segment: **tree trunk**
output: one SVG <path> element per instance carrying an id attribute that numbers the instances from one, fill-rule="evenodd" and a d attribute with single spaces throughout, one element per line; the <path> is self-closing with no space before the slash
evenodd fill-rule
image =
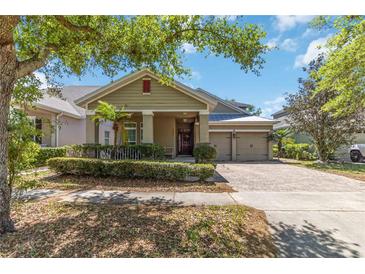
<path id="1" fill-rule="evenodd" d="M 17 17 L 8 17 L 0 16 L 0 234 L 14 231 L 14 225 L 11 219 L 10 214 L 11 188 L 8 179 L 8 122 L 11 96 L 16 80 L 16 75 L 17 63 L 14 43 L 13 40 L 13 30 L 17 22 Z"/>

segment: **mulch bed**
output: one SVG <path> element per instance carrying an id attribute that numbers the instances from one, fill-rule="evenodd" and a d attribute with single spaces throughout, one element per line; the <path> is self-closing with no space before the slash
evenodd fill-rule
<path id="1" fill-rule="evenodd" d="M 67 190 L 84 190 L 88 189 L 107 190 L 141 192 L 210 192 L 214 193 L 225 192 L 235 192 L 229 184 L 221 182 L 205 182 L 167 181 L 157 181 L 137 179 L 132 180 L 128 179 L 112 178 L 99 178 L 83 176 L 61 175 L 48 171 L 23 176 L 16 184 L 16 188 L 27 189 L 41 188 Z"/>

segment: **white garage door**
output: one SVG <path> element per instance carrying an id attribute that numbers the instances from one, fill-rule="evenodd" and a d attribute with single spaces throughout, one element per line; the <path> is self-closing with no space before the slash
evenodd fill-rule
<path id="1" fill-rule="evenodd" d="M 232 151 L 231 144 L 232 144 L 231 137 L 232 133 L 230 132 L 211 132 L 210 135 L 210 143 L 216 148 L 217 152 L 217 160 L 227 161 L 231 160 Z"/>
<path id="2" fill-rule="evenodd" d="M 255 132 L 238 132 L 236 136 L 237 144 L 237 161 L 249 161 L 268 160 L 268 146 L 267 133 Z"/>

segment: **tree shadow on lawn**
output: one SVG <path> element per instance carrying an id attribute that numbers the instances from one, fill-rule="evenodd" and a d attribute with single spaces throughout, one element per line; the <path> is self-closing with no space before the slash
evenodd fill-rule
<path id="1" fill-rule="evenodd" d="M 304 226 L 290 225 L 281 222 L 276 225 L 269 225 L 273 231 L 272 236 L 275 244 L 278 250 L 278 257 L 301 258 L 315 258 L 319 257 L 326 258 L 341 258 L 348 257 L 355 258 L 360 257 L 359 252 L 354 248 L 359 247 L 359 244 L 346 242 L 335 238 L 336 229 L 328 230 L 322 230 L 307 221 L 306 220 Z"/>
<path id="2" fill-rule="evenodd" d="M 270 256 L 272 243 L 268 238 L 267 234 L 250 229 L 241 232 L 240 224 L 233 228 L 225 228 L 225 217 L 216 227 L 216 220 L 221 220 L 221 212 L 212 219 L 205 215 L 202 219 L 199 211 L 194 213 L 194 207 L 155 206 L 97 205 L 50 203 L 42 202 L 28 206 L 16 214 L 17 232 L 0 236 L 0 257 L 263 257 Z M 218 229 L 215 234 L 210 233 Z M 192 218 L 186 218 L 192 214 Z"/>

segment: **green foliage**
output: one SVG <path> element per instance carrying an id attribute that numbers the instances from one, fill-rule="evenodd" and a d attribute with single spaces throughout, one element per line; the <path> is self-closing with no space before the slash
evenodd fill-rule
<path id="1" fill-rule="evenodd" d="M 287 158 L 299 160 L 312 160 L 317 159 L 317 156 L 310 144 L 297 144 L 293 142 L 289 142 L 284 144 L 283 147 L 282 152 L 280 157 L 285 158 Z M 278 145 L 273 145 L 273 156 L 275 157 L 279 157 L 278 154 Z"/>
<path id="2" fill-rule="evenodd" d="M 45 165 L 47 160 L 54 157 L 66 157 L 67 147 L 47 147 L 45 148 L 41 148 L 36 158 L 35 164 L 38 166 L 40 166 Z"/>
<path id="3" fill-rule="evenodd" d="M 43 97 L 43 93 L 40 89 L 41 82 L 36 76 L 32 75 L 29 75 L 22 78 L 18 79 L 14 88 L 12 96 L 12 103 L 16 105 L 20 106 L 24 108 L 34 102 L 42 98 Z"/>
<path id="4" fill-rule="evenodd" d="M 214 166 L 209 164 L 194 164 L 170 162 L 142 161 L 126 160 L 116 160 L 118 161 L 96 159 L 74 158 L 52 158 L 47 161 L 47 163 L 51 169 L 64 174 L 83 175 L 87 175 L 99 177 L 104 177 L 113 176 L 121 178 L 138 178 L 156 180 L 184 180 L 188 176 L 196 176 L 201 180 L 205 180 L 214 175 Z"/>
<path id="5" fill-rule="evenodd" d="M 97 122 L 106 122 L 110 121 L 113 122 L 114 138 L 114 146 L 118 145 L 117 144 L 118 129 L 121 128 L 121 130 L 123 138 L 123 144 L 126 144 L 127 140 L 127 136 L 124 129 L 124 122 L 130 118 L 131 116 L 132 115 L 124 111 L 124 106 L 121 110 L 117 110 L 117 108 L 113 105 L 103 101 L 99 101 L 98 103 L 99 103 L 96 109 L 95 110 L 96 114 L 93 116 L 93 120 Z"/>
<path id="6" fill-rule="evenodd" d="M 255 116 L 259 116 L 263 113 L 262 112 L 261 108 L 256 108 L 255 106 L 251 105 L 250 104 L 247 108 L 247 110 L 250 114 L 251 115 Z"/>
<path id="7" fill-rule="evenodd" d="M 216 149 L 209 144 L 205 143 L 201 143 L 196 145 L 193 151 L 193 155 L 195 159 L 196 163 L 209 163 L 214 161 L 217 155 L 217 153 Z"/>
<path id="8" fill-rule="evenodd" d="M 184 54 L 183 45 L 187 43 L 192 44 L 198 52 L 230 58 L 240 65 L 242 70 L 258 73 L 264 62 L 262 55 L 269 50 L 267 46 L 261 43 L 267 34 L 257 25 L 251 24 L 230 23 L 226 17 L 204 16 L 47 16 L 23 16 L 17 26 L 15 34 L 15 40 L 17 47 L 17 56 L 22 60 L 32 58 L 35 54 L 41 57 L 46 54 L 48 62 L 43 71 L 54 74 L 75 73 L 82 76 L 89 68 L 100 67 L 107 76 L 115 76 L 118 72 L 127 70 L 131 68 L 137 69 L 147 67 L 161 75 L 166 79 L 172 79 L 175 75 L 188 74 L 189 70 L 183 67 L 182 58 Z"/>
<path id="9" fill-rule="evenodd" d="M 268 135 L 268 140 L 273 141 L 277 143 L 277 157 L 282 157 L 283 151 L 283 142 L 285 142 L 286 141 L 288 136 L 291 134 L 291 130 L 288 128 L 284 128 L 286 129 L 279 129 L 272 132 Z"/>
<path id="10" fill-rule="evenodd" d="M 158 144 L 148 144 L 126 145 L 122 145 L 114 146 L 110 145 L 88 144 L 81 145 L 73 145 L 69 146 L 67 150 L 67 154 L 78 157 L 96 157 L 98 152 L 100 154 L 110 151 L 112 155 L 116 151 L 130 148 L 130 149 L 140 153 L 142 159 L 156 160 L 160 160 L 164 159 L 165 155 L 165 151 L 164 147 Z"/>
<path id="11" fill-rule="evenodd" d="M 365 23 L 364 16 L 341 16 L 332 21 L 323 19 L 316 19 L 320 21 L 326 21 L 326 26 L 331 26 L 337 33 L 329 39 L 327 45 L 328 53 L 326 61 L 318 71 L 313 72 L 313 76 L 319 80 L 315 93 L 327 92 L 329 90 L 336 90 L 337 94 L 323 106 L 323 110 L 333 112 L 337 115 L 354 112 L 359 108 L 365 107 L 365 56 L 364 52 L 365 38 Z"/>
<path id="12" fill-rule="evenodd" d="M 33 137 L 40 134 L 40 132 L 36 130 L 31 121 L 26 117 L 25 113 L 19 110 L 15 109 L 11 109 L 10 117 L 9 122 L 9 140 L 8 161 L 9 181 L 9 185 L 12 185 L 16 176 L 22 171 L 29 168 L 33 165 L 35 161 L 40 148 L 39 144 L 33 143 Z"/>
<path id="13" fill-rule="evenodd" d="M 288 114 L 288 120 L 293 131 L 309 135 L 315 146 L 319 157 L 321 161 L 328 161 L 333 153 L 342 145 L 346 145 L 351 143 L 356 132 L 361 132 L 364 128 L 364 108 L 359 108 L 355 111 L 349 112 L 345 112 L 337 116 L 335 112 L 323 111 L 326 104 L 337 97 L 340 92 L 330 89 L 315 93 L 316 88 L 322 81 L 314 77 L 325 62 L 324 56 L 320 56 L 315 60 L 313 60 L 305 70 L 309 76 L 305 79 L 299 79 L 299 92 L 290 94 L 286 98 L 286 104 L 285 109 Z"/>
<path id="14" fill-rule="evenodd" d="M 312 152 L 313 150 L 310 146 L 309 144 L 286 144 L 284 148 L 284 152 L 285 158 L 289 158 L 299 160 L 312 160 L 316 159 L 316 155 Z"/>

